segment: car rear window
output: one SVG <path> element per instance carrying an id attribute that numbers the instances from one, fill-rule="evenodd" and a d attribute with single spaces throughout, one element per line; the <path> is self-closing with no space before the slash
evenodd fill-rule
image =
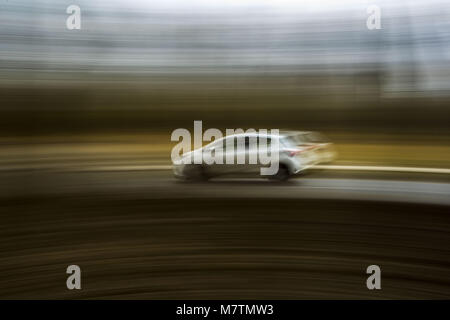
<path id="1" fill-rule="evenodd" d="M 290 146 L 294 146 L 298 144 L 298 142 L 296 140 L 295 136 L 285 136 L 282 140 L 281 138 L 282 143 L 286 146 L 288 147 Z"/>

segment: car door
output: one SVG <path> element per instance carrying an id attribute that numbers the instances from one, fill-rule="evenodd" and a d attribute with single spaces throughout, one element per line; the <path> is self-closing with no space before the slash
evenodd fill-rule
<path id="1" fill-rule="evenodd" d="M 235 159 L 236 155 L 234 151 L 235 147 L 235 137 L 225 137 L 225 138 L 212 145 L 205 148 L 207 158 L 211 153 L 217 158 L 221 159 L 220 163 L 216 163 L 205 165 L 207 172 L 212 175 L 221 175 L 237 171 L 235 162 L 236 163 Z"/>
<path id="2" fill-rule="evenodd" d="M 258 171 L 259 167 L 258 160 L 259 162 L 258 153 L 258 144 L 257 136 L 241 136 L 236 139 L 235 146 L 236 154 L 235 161 L 237 168 L 235 169 L 239 172 L 252 173 Z"/>
<path id="3" fill-rule="evenodd" d="M 224 138 L 214 142 L 204 147 L 203 156 L 203 162 L 204 170 L 210 175 L 215 175 L 219 174 L 223 170 L 222 166 L 224 162 L 224 149 L 223 151 Z"/>

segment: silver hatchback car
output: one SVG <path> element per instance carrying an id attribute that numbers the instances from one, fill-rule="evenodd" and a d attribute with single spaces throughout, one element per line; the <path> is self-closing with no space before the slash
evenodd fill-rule
<path id="1" fill-rule="evenodd" d="M 173 170 L 175 177 L 187 180 L 205 180 L 214 177 L 225 175 L 261 174 L 261 168 L 275 165 L 277 167 L 273 174 L 261 176 L 273 180 L 283 181 L 288 179 L 293 175 L 309 168 L 317 163 L 318 159 L 314 152 L 314 146 L 310 145 L 300 146 L 292 134 L 292 132 L 276 135 L 253 133 L 248 133 L 229 135 L 214 141 L 203 147 L 182 155 L 179 161 L 174 161 L 173 166 Z M 261 160 L 268 156 L 261 147 L 262 139 L 264 140 L 264 146 L 268 147 L 271 151 L 275 150 L 276 154 L 269 154 L 271 160 L 277 163 L 268 163 Z M 192 163 L 195 157 L 202 159 L 201 163 Z M 219 161 L 212 162 L 210 158 L 213 156 Z M 270 149 L 272 145 L 277 145 L 277 149 Z"/>

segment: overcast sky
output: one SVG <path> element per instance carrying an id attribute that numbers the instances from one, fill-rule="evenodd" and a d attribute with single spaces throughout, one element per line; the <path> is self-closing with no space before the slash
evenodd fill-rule
<path id="1" fill-rule="evenodd" d="M 156 72 L 213 72 L 271 70 L 317 71 L 335 69 L 356 71 L 375 65 L 387 65 L 389 70 L 393 64 L 416 63 L 422 69 L 448 70 L 450 58 L 450 1 L 445 0 L 364 1 L 347 0 L 129 0 L 0 0 L 0 73 L 25 70 L 29 72 L 43 70 L 55 72 L 68 71 L 88 72 L 95 71 L 108 72 L 112 71 L 149 73 Z M 71 3 L 81 6 L 81 30 L 66 30 L 67 13 L 66 9 Z M 367 8 L 372 3 L 381 7 L 381 30 L 368 30 L 366 26 Z"/>

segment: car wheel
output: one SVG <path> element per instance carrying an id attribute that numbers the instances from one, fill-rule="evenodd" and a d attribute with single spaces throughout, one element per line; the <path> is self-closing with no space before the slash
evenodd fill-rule
<path id="1" fill-rule="evenodd" d="M 207 176 L 204 171 L 202 166 L 198 165 L 191 165 L 185 168 L 185 175 L 188 180 L 195 181 L 202 181 L 207 180 Z"/>
<path id="2" fill-rule="evenodd" d="M 270 180 L 279 181 L 286 181 L 290 178 L 290 174 L 288 168 L 284 165 L 280 164 L 278 172 L 276 174 L 269 177 Z"/>

